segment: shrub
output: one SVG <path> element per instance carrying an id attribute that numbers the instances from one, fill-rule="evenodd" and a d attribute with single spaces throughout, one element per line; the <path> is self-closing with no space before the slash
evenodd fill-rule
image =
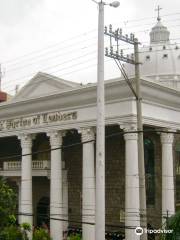
<path id="1" fill-rule="evenodd" d="M 179 240 L 180 238 L 180 211 L 178 212 L 174 215 L 169 218 L 167 224 L 166 229 L 170 230 L 174 230 L 173 231 L 172 233 L 162 234 L 161 239 L 164 240 Z"/>
<path id="2" fill-rule="evenodd" d="M 51 240 L 51 239 L 48 232 L 44 229 L 42 228 L 37 228 L 39 229 L 35 229 L 33 235 L 33 240 Z"/>
<path id="3" fill-rule="evenodd" d="M 17 220 L 15 218 L 13 215 L 15 213 L 16 209 L 17 200 L 17 196 L 13 190 L 9 187 L 6 181 L 3 177 L 0 177 L 0 232 L 6 227 L 13 224 L 11 223 Z"/>
<path id="4" fill-rule="evenodd" d="M 31 225 L 28 223 L 23 223 L 19 226 L 21 227 L 21 231 L 23 236 L 23 240 L 28 240 L 29 239 L 28 236 L 29 232 L 30 234 L 31 229 Z"/>
<path id="5" fill-rule="evenodd" d="M 21 232 L 20 228 L 19 228 L 16 226 L 10 225 L 12 226 L 8 226 L 3 229 L 0 234 L 0 239 L 5 240 L 23 240 L 22 232 Z"/>
<path id="6" fill-rule="evenodd" d="M 82 240 L 81 235 L 79 234 L 75 234 L 77 235 L 70 235 L 68 238 L 68 240 Z"/>

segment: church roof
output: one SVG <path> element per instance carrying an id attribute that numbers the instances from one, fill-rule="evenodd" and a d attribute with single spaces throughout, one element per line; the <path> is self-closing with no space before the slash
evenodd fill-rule
<path id="1" fill-rule="evenodd" d="M 169 87 L 172 87 L 176 89 L 180 89 L 180 48 L 176 43 L 172 44 L 169 39 L 170 33 L 167 28 L 167 27 L 162 24 L 160 17 L 158 17 L 156 25 L 152 29 L 150 33 L 150 45 L 141 47 L 139 50 L 139 58 L 141 63 L 140 68 L 141 77 L 146 77 L 153 81 L 158 82 L 164 84 Z M 129 77 L 134 75 L 134 66 L 129 64 L 124 65 Z"/>
<path id="2" fill-rule="evenodd" d="M 150 33 L 150 43 L 152 44 L 167 43 L 169 42 L 169 37 L 170 33 L 167 29 L 167 27 L 166 27 L 162 24 L 160 20 L 158 20 L 157 24 L 153 27 L 151 32 Z"/>
<path id="3" fill-rule="evenodd" d="M 75 88 L 80 87 L 80 84 L 62 79 L 52 75 L 46 73 L 40 72 L 38 72 L 19 92 L 10 100 L 13 101 L 18 101 L 45 96 L 70 90 Z"/>

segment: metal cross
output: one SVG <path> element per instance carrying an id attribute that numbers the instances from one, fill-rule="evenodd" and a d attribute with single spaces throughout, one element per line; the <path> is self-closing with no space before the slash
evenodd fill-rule
<path id="1" fill-rule="evenodd" d="M 155 8 L 155 11 L 158 11 L 158 15 L 157 20 L 160 21 L 161 20 L 160 15 L 160 10 L 162 10 L 162 8 L 160 8 L 159 4 L 156 10 Z"/>

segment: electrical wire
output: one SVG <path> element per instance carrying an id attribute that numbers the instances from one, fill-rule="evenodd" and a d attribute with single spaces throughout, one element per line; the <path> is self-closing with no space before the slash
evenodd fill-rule
<path id="1" fill-rule="evenodd" d="M 64 73 L 63 74 L 63 70 L 69 69 L 76 66 L 84 65 L 84 64 L 93 60 L 97 60 L 96 59 L 95 57 L 90 60 L 85 60 L 87 61 L 80 62 L 68 67 L 57 69 L 56 71 L 52 71 L 52 73 L 50 74 L 60 72 L 62 76 L 69 75 L 75 72 L 82 70 L 82 69 L 76 71 L 76 70 L 70 72 Z M 72 62 L 77 60 L 79 58 L 87 57 L 88 54 L 85 54 L 80 56 L 79 57 L 68 60 L 61 63 L 55 64 L 57 65 L 50 66 L 46 68 L 41 69 L 41 71 L 45 71 L 49 69 L 56 68 L 54 67 L 59 67 L 67 63 L 69 64 L 72 60 Z M 28 75 L 25 75 L 25 76 L 14 79 L 12 79 L 8 81 L 4 85 L 6 88 L 10 86 L 12 82 L 14 82 L 13 83 L 22 79 L 27 78 L 31 76 L 37 72 L 32 72 Z M 163 52 L 173 50 L 171 49 L 163 49 L 161 50 L 143 51 L 138 52 L 140 53 L 140 54 L 148 52 L 148 53 L 157 52 Z M 127 50 L 132 48 L 126 48 L 123 50 Z M 94 51 L 95 52 L 90 52 L 89 54 L 92 54 L 96 52 Z M 172 44 L 173 46 L 176 44 Z M 14 90 L 13 88 L 12 92 Z M 83 69 L 85 69 L 84 67 Z"/>
<path id="2" fill-rule="evenodd" d="M 79 34 L 68 39 L 66 39 L 62 41 L 59 43 L 53 44 L 41 49 L 34 51 L 30 52 L 19 57 L 17 57 L 13 59 L 8 60 L 2 63 L 7 63 L 15 61 L 15 62 L 20 59 L 30 55 L 35 54 L 39 52 L 41 52 L 45 50 L 50 49 L 63 44 L 75 39 L 78 38 L 78 39 L 83 36 L 85 37 L 89 34 L 93 32 L 97 31 L 96 27 L 95 29 L 91 29 L 91 30 L 87 32 L 83 32 L 82 34 Z M 117 22 L 114 23 L 121 23 L 119 22 L 123 23 L 126 22 L 128 24 L 132 22 L 141 22 L 142 24 L 142 21 L 152 19 L 156 19 L 156 17 L 148 17 L 150 18 L 145 18 L 129 20 Z M 169 13 L 171 14 L 162 15 L 162 17 L 171 16 L 180 15 L 180 13 Z"/>
<path id="3" fill-rule="evenodd" d="M 75 39 L 73 38 L 77 38 L 81 36 L 87 36 L 87 34 L 95 31 L 97 29 L 94 29 L 88 32 L 84 33 L 83 33 L 79 35 L 69 39 L 70 40 Z M 39 50 L 32 52 L 32 53 L 41 52 L 42 50 L 42 49 L 41 50 L 37 51 Z M 59 45 L 60 45 L 60 43 L 52 45 L 52 47 Z M 30 53 L 28 54 L 27 54 L 21 57 L 24 58 L 24 56 L 27 56 L 32 54 Z M 43 50 L 44 50 L 51 48 L 49 46 L 44 49 Z M 61 44 L 63 43 L 68 41 L 66 40 L 64 41 L 62 41 Z M 174 20 L 170 20 L 173 21 L 177 21 L 178 19 Z M 3 62 L 5 63 L 9 62 L 8 60 L 7 62 Z M 16 61 L 18 58 L 15 59 L 15 60 Z M 142 30 L 145 31 L 147 30 Z M 173 26 L 174 28 L 174 25 Z"/>
<path id="4" fill-rule="evenodd" d="M 51 149 L 49 151 L 57 150 L 57 149 Z M 81 143 L 81 144 L 84 144 L 84 143 Z M 21 157 L 24 155 L 21 155 Z M 159 130 L 158 132 L 160 132 Z M 170 176 L 171 178 L 172 176 Z M 60 220 L 59 218 L 58 220 Z M 81 223 L 83 223 L 82 221 Z M 34 154 L 34 153 L 31 153 Z M 85 142 L 85 143 L 87 143 Z M 64 221 L 64 220 L 62 219 Z M 133 131 L 134 132 L 134 131 Z M 164 132 L 164 131 L 163 131 Z M 169 132 L 168 133 L 169 133 Z M 174 133 L 174 132 L 173 132 Z M 87 224 L 88 224 L 88 223 Z"/>
<path id="5" fill-rule="evenodd" d="M 87 37 L 88 34 L 94 32 L 95 32 L 96 29 L 94 29 L 87 32 L 84 32 L 68 39 L 66 39 L 58 43 L 50 45 L 44 48 L 34 51 L 28 53 L 21 56 L 17 57 L 13 59 L 8 60 L 3 62 L 4 63 L 17 62 L 17 60 L 21 59 L 22 58 L 27 57 L 31 55 L 36 54 L 40 52 L 44 51 L 48 49 L 53 48 L 57 46 L 61 45 L 65 43 L 67 44 L 67 42 L 75 39 L 78 38 L 78 39 L 82 37 Z M 75 45 L 73 44 L 75 43 L 63 46 L 62 47 L 61 49 L 68 48 Z M 85 41 L 83 40 L 79 41 L 75 44 L 79 44 Z M 90 38 L 91 39 L 86 39 L 88 40 L 92 39 Z M 23 59 L 22 61 L 24 61 Z"/>
<path id="6" fill-rule="evenodd" d="M 95 57 L 91 57 L 91 58 L 86 60 L 85 62 L 84 60 L 82 61 L 77 63 L 77 60 L 80 59 L 84 58 L 86 56 L 91 55 L 95 53 L 95 51 L 91 51 L 93 52 L 89 52 L 88 54 L 84 54 L 73 58 L 69 60 L 64 61 L 64 62 L 53 65 L 46 68 L 42 68 L 41 71 L 43 71 L 54 68 L 59 67 L 61 67 L 61 71 L 68 69 L 69 69 L 75 66 L 84 65 L 84 63 L 86 63 L 93 60 L 97 60 L 96 59 Z M 75 63 L 67 67 L 62 68 L 63 65 L 67 63 L 69 64 L 70 62 L 74 62 L 75 60 Z M 13 80 L 13 82 L 23 78 L 27 78 L 29 75 L 25 75 L 25 76 L 11 80 L 12 82 Z M 4 88 L 5 87 L 9 86 L 9 84 L 4 84 Z M 31 72 L 30 75 L 32 75 L 35 73 L 33 72 Z M 54 70 L 54 73 L 58 71 L 57 69 L 55 72 Z"/>
<path id="7" fill-rule="evenodd" d="M 23 79 L 23 78 L 28 77 L 28 76 L 29 75 L 25 76 L 22 78 L 22 77 L 18 79 L 13 79 L 7 82 L 14 82 L 18 80 Z M 62 68 L 61 70 L 57 70 L 54 72 L 59 72 L 60 71 L 61 73 Z M 63 75 L 67 75 L 71 74 L 71 72 L 70 73 L 66 73 Z M 34 72 L 32 72 L 31 75 L 36 73 Z M 55 67 L 59 65 L 61 64 L 57 64 Z M 47 70 L 47 68 L 46 68 L 42 70 Z M 171 49 L 167 49 L 165 50 L 169 50 Z M 155 51 L 159 51 L 161 50 L 157 50 Z M 73 73 L 75 72 L 77 71 L 73 71 Z M 87 55 L 86 53 L 85 57 Z M 14 90 L 13 88 L 12 92 Z M 162 51 L 164 51 L 163 49 Z M 140 53 L 142 53 L 141 51 Z M 80 64 L 82 64 L 81 62 Z M 174 45 L 174 44 L 173 43 L 173 45 Z M 162 44 L 162 46 L 163 46 L 163 45 Z M 152 50 L 152 52 L 153 52 L 153 51 Z M 68 61 L 67 62 L 68 64 Z M 78 65 L 78 64 L 77 63 L 77 65 Z M 50 67 L 49 66 L 49 68 L 50 68 Z M 67 68 L 68 70 L 68 67 Z M 70 67 L 69 66 L 69 68 L 70 68 Z M 29 76 L 30 78 L 30 75 Z M 8 87 L 8 84 L 7 85 Z"/>
<path id="8" fill-rule="evenodd" d="M 63 150 L 74 147 L 75 146 L 81 146 L 81 145 L 93 142 L 95 143 L 95 140 L 90 140 L 88 141 L 81 141 L 74 143 L 60 146 L 60 147 L 45 149 L 46 150 L 35 151 L 31 153 L 25 154 L 9 155 L 1 157 L 0 156 L 0 160 L 5 159 L 18 158 L 35 154 L 45 153 L 49 153 L 49 152 L 61 149 Z M 126 132 L 122 131 L 106 135 L 105 137 L 106 139 L 111 138 L 115 136 L 124 135 L 132 133 L 136 134 L 140 132 L 147 133 L 172 133 L 176 135 L 180 135 L 180 132 L 168 131 L 160 129 L 153 130 L 149 129 L 146 129 L 142 131 L 128 131 Z"/>

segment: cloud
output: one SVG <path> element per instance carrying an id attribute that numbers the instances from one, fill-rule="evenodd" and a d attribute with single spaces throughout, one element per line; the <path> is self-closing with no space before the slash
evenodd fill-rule
<path id="1" fill-rule="evenodd" d="M 15 25 L 17 24 L 24 19 L 36 8 L 41 4 L 43 3 L 43 0 L 0 0 L 0 23 L 4 25 Z"/>

